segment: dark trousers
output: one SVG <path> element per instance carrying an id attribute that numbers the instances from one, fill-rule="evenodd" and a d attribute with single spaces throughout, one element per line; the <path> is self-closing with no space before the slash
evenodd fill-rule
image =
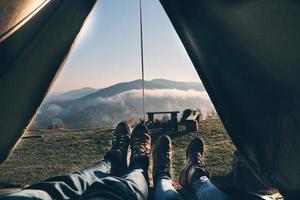
<path id="1" fill-rule="evenodd" d="M 37 200 L 44 199 L 42 200 L 67 199 L 83 199 L 90 200 L 94 199 L 101 200 L 146 200 L 148 195 L 147 170 L 137 164 L 138 165 L 132 165 L 125 174 L 119 177 L 114 176 L 110 176 L 111 164 L 107 161 L 102 161 L 94 165 L 69 175 L 59 176 L 51 178 L 45 181 L 31 186 L 19 192 L 0 198 L 2 200 L 9 200 L 13 199 L 20 200 Z"/>

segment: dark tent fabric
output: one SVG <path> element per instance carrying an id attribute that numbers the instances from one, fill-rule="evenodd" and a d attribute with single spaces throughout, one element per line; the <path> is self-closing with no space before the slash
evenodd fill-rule
<path id="1" fill-rule="evenodd" d="M 17 0 L 0 0 L 0 95 L 0 125 L 1 129 L 0 133 L 0 164 L 4 161 L 16 143 L 22 136 L 26 127 L 40 105 L 49 88 L 70 50 L 84 22 L 94 5 L 96 0 Z"/>
<path id="2" fill-rule="evenodd" d="M 235 145 L 248 162 L 249 166 L 262 181 L 269 185 L 275 186 L 288 193 L 298 193 L 300 186 L 300 132 L 300 81 L 298 77 L 300 73 L 300 39 L 299 35 L 300 27 L 300 2 L 293 0 L 262 0 L 258 1 L 248 0 L 241 1 L 235 0 L 228 1 L 214 0 L 209 1 L 199 0 L 160 0 L 184 45 L 212 100 L 225 126 Z M 0 0 L 0 125 L 1 129 L 0 138 L 0 163 L 5 159 L 13 147 L 21 137 L 25 128 L 41 103 L 55 77 L 59 71 L 73 44 L 86 18 L 94 5 L 95 0 Z"/>
<path id="3" fill-rule="evenodd" d="M 248 0 L 241 1 L 235 0 L 227 1 L 215 0 L 211 1 L 199 0 L 160 0 L 184 45 L 212 100 L 231 138 L 242 155 L 247 159 L 247 163 L 259 178 L 267 184 L 271 185 L 291 194 L 299 193 L 300 185 L 300 80 L 300 2 L 292 0 L 275 0 L 271 1 L 265 0 L 256 1 Z"/>

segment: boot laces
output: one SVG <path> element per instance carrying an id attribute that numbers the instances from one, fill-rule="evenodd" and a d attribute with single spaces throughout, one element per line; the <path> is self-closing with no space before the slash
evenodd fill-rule
<path id="1" fill-rule="evenodd" d="M 157 159 L 156 166 L 156 170 L 158 173 L 163 171 L 164 172 L 168 172 L 169 174 L 170 164 L 170 154 L 168 153 L 162 153 L 155 159 Z"/>
<path id="2" fill-rule="evenodd" d="M 125 145 L 126 145 L 127 142 L 128 144 L 129 139 L 128 141 L 129 137 L 128 134 L 115 134 L 112 141 L 112 145 L 113 149 L 118 149 L 123 150 Z"/>
<path id="3" fill-rule="evenodd" d="M 135 138 L 132 146 L 132 154 L 135 155 L 147 155 L 151 152 L 148 151 L 150 151 L 148 147 L 147 148 L 148 144 L 148 143 L 147 139 L 141 138 Z"/>
<path id="4" fill-rule="evenodd" d="M 199 153 L 195 153 L 191 155 L 191 160 L 193 164 L 202 169 L 204 168 L 204 164 L 202 160 L 202 155 Z"/>

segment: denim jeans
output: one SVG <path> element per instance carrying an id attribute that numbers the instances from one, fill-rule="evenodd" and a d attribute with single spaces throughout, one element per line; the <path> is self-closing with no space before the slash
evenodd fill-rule
<path id="1" fill-rule="evenodd" d="M 224 193 L 219 189 L 212 183 L 210 181 L 206 176 L 202 176 L 198 177 L 196 176 L 193 180 L 192 187 L 197 198 L 197 200 L 230 200 L 230 198 Z"/>
<path id="2" fill-rule="evenodd" d="M 147 171 L 137 166 L 132 166 L 125 175 L 119 177 L 109 176 L 111 165 L 109 161 L 102 161 L 94 165 L 69 175 L 59 176 L 51 178 L 43 182 L 30 186 L 19 192 L 2 197 L 1 200 L 38 200 L 71 199 L 85 199 L 90 200 L 95 199 L 102 200 L 146 200 L 148 195 L 148 189 L 147 178 L 148 176 Z"/>
<path id="3" fill-rule="evenodd" d="M 230 198 L 224 193 L 211 183 L 209 179 L 205 176 L 201 176 L 203 177 L 195 178 L 193 181 L 192 187 L 197 199 L 198 200 L 230 200 Z M 175 189 L 172 184 L 172 180 L 169 177 L 165 176 L 161 176 L 156 180 L 154 190 L 154 194 L 155 200 L 180 200 L 182 199 L 180 195 Z"/>
<path id="4" fill-rule="evenodd" d="M 154 199 L 157 200 L 180 200 L 182 199 L 180 195 L 175 189 L 173 186 L 172 181 L 168 176 L 159 176 L 155 182 L 154 187 Z"/>

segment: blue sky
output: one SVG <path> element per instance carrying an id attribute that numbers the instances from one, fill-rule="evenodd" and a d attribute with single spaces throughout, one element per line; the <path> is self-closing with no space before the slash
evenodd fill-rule
<path id="1" fill-rule="evenodd" d="M 77 43 L 52 89 L 53 92 L 61 92 L 84 87 L 102 88 L 117 83 L 141 78 L 140 55 L 138 0 L 98 0 L 95 8 L 85 24 L 82 30 Z M 162 78 L 180 81 L 200 81 L 200 80 L 186 52 L 173 27 L 158 0 L 143 0 L 145 64 L 145 79 L 150 80 L 156 78 Z"/>

